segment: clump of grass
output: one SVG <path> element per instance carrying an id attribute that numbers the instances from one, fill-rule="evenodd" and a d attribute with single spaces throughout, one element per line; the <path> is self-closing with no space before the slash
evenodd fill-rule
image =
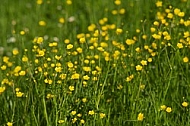
<path id="1" fill-rule="evenodd" d="M 9 0 L 0 4 L 2 18 L 0 20 L 0 25 L 2 29 L 0 48 L 0 106 L 0 124 L 9 126 L 16 125 L 46 125 L 50 126 L 55 125 L 65 126 L 76 125 L 84 125 L 88 126 L 93 125 L 157 125 L 189 125 L 189 88 L 189 52 L 190 37 L 189 28 L 190 24 L 189 15 L 189 0 L 184 0 L 172 2 L 168 1 L 130 1 L 118 0 L 108 1 L 94 0 L 74 1 L 70 0 L 60 1 L 44 1 L 38 0 L 34 2 L 29 1 L 13 3 Z"/>

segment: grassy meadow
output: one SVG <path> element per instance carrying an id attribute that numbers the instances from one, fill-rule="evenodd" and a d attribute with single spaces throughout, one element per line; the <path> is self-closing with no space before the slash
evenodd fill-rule
<path id="1" fill-rule="evenodd" d="M 0 9 L 0 119 L 0 126 L 190 126 L 190 111 L 189 109 L 190 95 L 190 0 L 84 0 L 1 0 Z"/>

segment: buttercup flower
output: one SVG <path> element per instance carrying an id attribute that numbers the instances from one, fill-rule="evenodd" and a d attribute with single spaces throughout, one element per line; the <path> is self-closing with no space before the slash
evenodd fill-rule
<path id="1" fill-rule="evenodd" d="M 171 107 L 167 107 L 166 110 L 166 112 L 170 113 L 172 110 L 172 108 Z"/>
<path id="2" fill-rule="evenodd" d="M 13 123 L 12 122 L 8 122 L 7 125 L 8 126 L 13 126 Z"/>
<path id="3" fill-rule="evenodd" d="M 188 57 L 184 57 L 183 60 L 184 63 L 190 62 L 189 61 Z"/>
<path id="4" fill-rule="evenodd" d="M 187 107 L 188 105 L 188 103 L 187 102 L 183 102 L 182 105 L 183 107 Z"/>
<path id="5" fill-rule="evenodd" d="M 143 113 L 139 113 L 137 119 L 139 121 L 143 121 L 144 117 L 144 114 Z"/>

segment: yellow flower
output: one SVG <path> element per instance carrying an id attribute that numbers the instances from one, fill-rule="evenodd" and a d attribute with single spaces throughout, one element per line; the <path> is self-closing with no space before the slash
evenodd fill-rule
<path id="1" fill-rule="evenodd" d="M 86 75 L 84 76 L 83 77 L 84 80 L 89 80 L 91 78 L 87 75 Z"/>
<path id="2" fill-rule="evenodd" d="M 102 30 L 105 31 L 109 30 L 108 29 L 108 26 L 102 26 Z M 108 33 L 105 32 L 100 33 L 103 35 L 101 36 L 104 36 Z"/>
<path id="3" fill-rule="evenodd" d="M 189 31 L 185 31 L 187 32 L 184 32 L 184 38 L 186 38 L 190 36 L 190 35 Z"/>
<path id="4" fill-rule="evenodd" d="M 190 20 L 186 20 L 188 21 L 184 21 L 184 25 L 187 26 L 189 26 L 190 24 Z"/>
<path id="5" fill-rule="evenodd" d="M 72 91 L 74 91 L 74 86 L 69 86 L 69 90 Z"/>
<path id="6" fill-rule="evenodd" d="M 118 13 L 117 10 L 112 10 L 112 14 L 115 15 Z"/>
<path id="7" fill-rule="evenodd" d="M 177 15 L 180 13 L 180 9 L 176 8 L 174 10 L 174 14 Z"/>
<path id="8" fill-rule="evenodd" d="M 12 122 L 8 122 L 7 125 L 8 126 L 13 126 L 13 123 Z"/>
<path id="9" fill-rule="evenodd" d="M 62 71 L 62 67 L 55 67 L 55 71 L 59 73 Z"/>
<path id="10" fill-rule="evenodd" d="M 79 39 L 79 41 L 81 44 L 86 42 L 86 41 L 85 37 L 83 37 Z"/>
<path id="11" fill-rule="evenodd" d="M 118 28 L 117 27 L 116 32 L 117 35 L 122 33 L 124 31 L 122 29 Z"/>
<path id="12" fill-rule="evenodd" d="M 137 65 L 136 68 L 137 71 L 141 71 L 143 67 L 141 65 Z"/>
<path id="13" fill-rule="evenodd" d="M 37 44 L 41 44 L 43 41 L 43 37 L 39 37 L 34 40 L 34 42 L 35 40 Z"/>
<path id="14" fill-rule="evenodd" d="M 119 11 L 120 14 L 125 14 L 125 9 L 123 8 L 122 7 Z"/>
<path id="15" fill-rule="evenodd" d="M 106 115 L 104 113 L 100 113 L 100 117 L 101 119 L 105 117 Z"/>
<path id="16" fill-rule="evenodd" d="M 180 49 L 183 48 L 183 44 L 181 43 L 177 43 L 177 47 Z"/>
<path id="17" fill-rule="evenodd" d="M 140 84 L 140 89 L 143 90 L 145 89 L 145 85 L 144 84 Z"/>
<path id="18" fill-rule="evenodd" d="M 166 112 L 170 113 L 172 110 L 172 108 L 171 107 L 167 107 L 166 110 Z"/>
<path id="19" fill-rule="evenodd" d="M 12 52 L 14 56 L 15 55 L 18 55 L 19 53 L 18 49 L 16 48 L 14 48 Z"/>
<path id="20" fill-rule="evenodd" d="M 148 62 L 152 62 L 152 58 L 148 58 Z"/>
<path id="21" fill-rule="evenodd" d="M 140 33 L 140 29 L 136 29 L 136 33 Z"/>
<path id="22" fill-rule="evenodd" d="M 5 56 L 3 58 L 3 62 L 8 63 L 9 59 L 9 57 Z"/>
<path id="23" fill-rule="evenodd" d="M 184 19 L 180 19 L 180 24 L 184 24 L 185 20 L 184 22 Z"/>
<path id="24" fill-rule="evenodd" d="M 82 118 L 80 121 L 81 124 L 84 124 L 85 122 Z"/>
<path id="25" fill-rule="evenodd" d="M 172 17 L 173 19 L 173 14 L 172 13 L 168 13 L 167 17 L 171 19 Z"/>
<path id="26" fill-rule="evenodd" d="M 103 47 L 99 47 L 96 49 L 102 52 L 104 52 L 104 48 Z"/>
<path id="27" fill-rule="evenodd" d="M 59 17 L 59 22 L 62 23 L 66 22 L 65 21 L 63 17 L 61 17 L 60 19 Z"/>
<path id="28" fill-rule="evenodd" d="M 72 44 L 68 44 L 67 47 L 67 49 L 72 49 L 73 47 L 73 45 Z"/>
<path id="29" fill-rule="evenodd" d="M 95 113 L 92 109 L 90 112 L 89 110 L 89 115 L 94 115 Z"/>
<path id="30" fill-rule="evenodd" d="M 148 44 L 147 46 L 146 44 L 144 47 L 145 50 L 148 50 L 149 48 Z"/>
<path id="31" fill-rule="evenodd" d="M 48 84 L 52 84 L 53 82 L 53 80 L 49 79 L 48 82 Z"/>
<path id="32" fill-rule="evenodd" d="M 66 2 L 69 6 L 70 4 L 71 6 L 72 2 L 71 0 L 67 0 Z"/>
<path id="33" fill-rule="evenodd" d="M 114 24 L 112 24 L 108 27 L 111 29 L 115 29 L 116 27 L 116 25 Z"/>
<path id="34" fill-rule="evenodd" d="M 139 121 L 143 121 L 144 115 L 145 114 L 139 113 L 137 119 Z"/>
<path id="35" fill-rule="evenodd" d="M 120 5 L 121 3 L 121 1 L 120 0 L 116 0 L 113 2 L 117 5 Z"/>
<path id="36" fill-rule="evenodd" d="M 167 13 L 170 13 L 171 11 L 171 10 L 167 8 L 168 9 L 165 9 L 166 14 Z M 169 7 L 171 7 L 170 5 Z"/>
<path id="37" fill-rule="evenodd" d="M 187 63 L 189 61 L 188 57 L 184 57 L 183 60 L 183 62 Z"/>
<path id="38" fill-rule="evenodd" d="M 46 98 L 49 99 L 54 97 L 55 96 L 51 94 L 47 94 Z"/>
<path id="39" fill-rule="evenodd" d="M 16 66 L 14 70 L 14 73 L 17 73 L 21 70 L 21 66 Z"/>
<path id="40" fill-rule="evenodd" d="M 67 65 L 69 68 L 73 68 L 73 66 L 74 66 L 72 62 L 68 62 Z"/>
<path id="41" fill-rule="evenodd" d="M 120 83 L 117 87 L 117 89 L 121 90 L 123 87 Z"/>
<path id="42" fill-rule="evenodd" d="M 153 27 L 151 27 L 150 30 L 152 33 L 156 31 L 157 30 Z"/>
<path id="43" fill-rule="evenodd" d="M 185 13 L 183 12 L 179 12 L 178 15 L 180 17 L 184 17 L 185 15 Z"/>
<path id="44" fill-rule="evenodd" d="M 141 53 L 141 51 L 140 47 L 138 47 L 134 50 L 139 53 L 140 51 Z"/>
<path id="45" fill-rule="evenodd" d="M 28 57 L 24 55 L 22 58 L 23 63 L 24 62 L 27 62 L 28 61 Z"/>
<path id="46" fill-rule="evenodd" d="M 1 70 L 6 70 L 7 66 L 6 65 L 2 65 L 1 68 Z"/>
<path id="47" fill-rule="evenodd" d="M 157 7 L 161 7 L 162 5 L 162 1 L 157 1 L 156 4 Z"/>
<path id="48" fill-rule="evenodd" d="M 82 51 L 82 48 L 79 47 L 76 49 L 78 53 L 82 53 L 83 49 Z"/>
<path id="49" fill-rule="evenodd" d="M 86 83 L 88 82 L 84 81 L 82 82 L 84 87 L 88 84 Z"/>
<path id="50" fill-rule="evenodd" d="M 89 60 L 87 59 L 85 60 L 84 61 L 85 64 L 89 64 Z"/>
<path id="51" fill-rule="evenodd" d="M 78 53 L 79 52 L 76 51 L 72 52 L 72 55 L 77 55 Z"/>
<path id="52" fill-rule="evenodd" d="M 135 41 L 131 39 L 127 39 L 126 42 L 127 45 L 131 45 L 135 43 Z"/>
<path id="53" fill-rule="evenodd" d="M 165 105 L 161 105 L 160 108 L 161 110 L 165 110 L 167 106 Z"/>
<path id="54" fill-rule="evenodd" d="M 4 92 L 6 88 L 4 87 L 0 87 L 0 94 Z"/>
<path id="55" fill-rule="evenodd" d="M 38 5 L 39 3 L 39 5 L 43 3 L 43 0 L 37 0 L 38 1 L 36 1 Z"/>
<path id="56" fill-rule="evenodd" d="M 147 39 L 147 35 L 143 35 L 142 37 L 145 41 Z"/>
<path id="57" fill-rule="evenodd" d="M 51 61 L 51 57 L 50 59 L 48 56 L 47 61 Z M 55 58 L 56 58 L 56 57 L 55 56 Z"/>
<path id="58" fill-rule="evenodd" d="M 36 56 L 41 57 L 43 57 L 45 55 L 45 51 L 43 50 L 38 50 L 38 55 Z"/>
<path id="59" fill-rule="evenodd" d="M 21 90 L 18 88 L 16 88 L 15 91 L 18 92 Z"/>
<path id="60" fill-rule="evenodd" d="M 158 21 L 154 21 L 154 23 L 152 23 L 156 26 L 159 26 L 159 22 Z"/>
<path id="61" fill-rule="evenodd" d="M 187 107 L 188 105 L 188 103 L 187 102 L 183 102 L 182 105 L 183 107 Z"/>
<path id="62" fill-rule="evenodd" d="M 21 92 L 20 92 L 16 92 L 16 96 L 19 97 L 21 97 L 25 94 Z"/>
<path id="63" fill-rule="evenodd" d="M 102 42 L 101 41 L 100 46 L 106 48 L 104 47 L 108 47 L 108 44 L 106 42 Z"/>
<path id="64" fill-rule="evenodd" d="M 59 44 L 57 42 L 53 42 L 48 45 L 51 47 L 55 47 Z"/>
<path id="65" fill-rule="evenodd" d="M 78 113 L 80 114 L 77 114 L 77 117 L 82 117 L 82 114 Z"/>
<path id="66" fill-rule="evenodd" d="M 166 40 L 171 40 L 171 36 L 169 35 L 167 35 L 163 38 Z"/>
<path id="67" fill-rule="evenodd" d="M 95 60 L 96 59 L 99 59 L 99 55 L 94 55 Z"/>
<path id="68" fill-rule="evenodd" d="M 76 111 L 72 111 L 71 114 L 71 115 L 75 115 L 76 113 Z"/>
<path id="69" fill-rule="evenodd" d="M 65 39 L 64 42 L 65 44 L 69 44 L 70 42 L 70 40 L 69 39 Z"/>
<path id="70" fill-rule="evenodd" d="M 71 79 L 79 79 L 80 75 L 81 74 L 75 73 L 71 76 Z"/>
<path id="71" fill-rule="evenodd" d="M 20 31 L 20 34 L 23 35 L 25 34 L 25 31 Z"/>
<path id="72" fill-rule="evenodd" d="M 84 66 L 83 69 L 85 72 L 90 72 L 91 71 L 91 67 Z"/>
<path id="73" fill-rule="evenodd" d="M 100 19 L 99 22 L 100 25 L 104 25 L 105 23 L 106 22 L 102 19 Z M 89 25 L 93 27 L 90 29 L 94 29 L 93 25 L 95 24 L 91 25 Z M 88 30 L 91 31 L 95 31 L 93 30 Z"/>
<path id="74" fill-rule="evenodd" d="M 57 60 L 59 60 L 63 57 L 61 56 L 60 56 L 56 55 L 55 58 Z M 50 59 L 51 61 L 51 58 Z"/>
<path id="75" fill-rule="evenodd" d="M 94 31 L 96 27 L 96 25 L 94 24 L 90 24 L 92 25 L 88 26 L 88 31 Z M 103 20 L 102 19 L 102 21 L 103 21 Z"/>
<path id="76" fill-rule="evenodd" d="M 66 78 L 67 74 L 60 74 L 59 77 L 60 78 L 63 80 Z"/>
<path id="77" fill-rule="evenodd" d="M 131 81 L 134 77 L 133 73 L 132 75 L 128 76 L 126 79 L 127 82 Z"/>
<path id="78" fill-rule="evenodd" d="M 75 119 L 72 119 L 72 123 L 75 123 L 77 120 L 77 118 L 73 118 Z"/>
<path id="79" fill-rule="evenodd" d="M 10 81 L 6 78 L 2 80 L 1 84 L 8 84 L 9 82 Z"/>
<path id="80" fill-rule="evenodd" d="M 141 63 L 143 66 L 146 65 L 147 65 L 147 61 L 146 60 L 142 60 Z"/>
<path id="81" fill-rule="evenodd" d="M 167 27 L 168 23 L 167 21 L 166 23 L 166 19 L 162 19 L 161 22 L 161 23 L 166 25 Z"/>
<path id="82" fill-rule="evenodd" d="M 41 26 L 45 26 L 46 24 L 46 22 L 44 21 L 39 21 L 39 25 Z"/>
<path id="83" fill-rule="evenodd" d="M 63 120 L 59 120 L 58 123 L 60 124 L 66 122 Z"/>
<path id="84" fill-rule="evenodd" d="M 82 98 L 82 102 L 85 102 L 83 103 L 87 102 L 87 98 Z"/>
<path id="85" fill-rule="evenodd" d="M 153 34 L 152 37 L 155 39 L 161 39 L 161 35 L 157 34 Z"/>
<path id="86" fill-rule="evenodd" d="M 14 64 L 12 62 L 8 62 L 7 65 L 9 67 L 10 67 Z"/>
<path id="87" fill-rule="evenodd" d="M 27 73 L 24 71 L 20 71 L 19 74 L 21 76 L 23 76 Z"/>
<path id="88" fill-rule="evenodd" d="M 42 72 L 42 68 L 40 67 L 38 67 L 38 71 L 41 72 Z"/>
<path id="89" fill-rule="evenodd" d="M 53 63 L 51 63 L 51 67 L 55 67 L 55 64 Z"/>

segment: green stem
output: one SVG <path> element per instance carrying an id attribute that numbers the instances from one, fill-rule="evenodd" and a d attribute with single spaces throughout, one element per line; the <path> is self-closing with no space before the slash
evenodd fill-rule
<path id="1" fill-rule="evenodd" d="M 43 102 L 44 110 L 44 114 L 47 124 L 47 126 L 50 126 L 49 123 L 47 111 L 46 107 L 45 98 L 43 96 Z"/>

